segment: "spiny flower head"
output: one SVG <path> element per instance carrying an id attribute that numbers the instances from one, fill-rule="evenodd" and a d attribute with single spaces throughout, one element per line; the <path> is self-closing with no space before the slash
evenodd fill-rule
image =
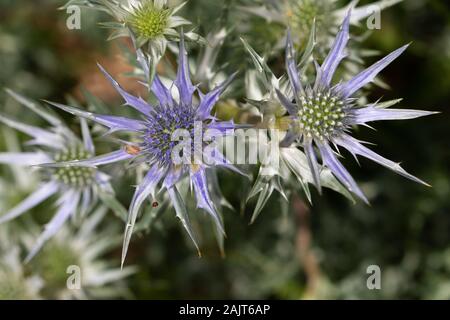
<path id="1" fill-rule="evenodd" d="M 287 1 L 284 9 L 286 14 L 288 23 L 291 27 L 293 31 L 301 39 L 297 39 L 297 43 L 306 43 L 308 35 L 310 34 L 314 21 L 318 30 L 330 30 L 333 26 L 333 19 L 331 19 L 333 10 L 335 9 L 335 5 L 334 1 L 324 0 L 299 0 L 295 1 Z"/>
<path id="2" fill-rule="evenodd" d="M 167 44 L 166 38 L 175 39 L 179 39 L 179 35 L 175 28 L 190 25 L 189 21 L 175 14 L 187 3 L 185 2 L 173 7 L 168 5 L 166 0 L 128 0 L 121 2 L 114 0 L 104 0 L 100 1 L 94 0 L 71 0 L 64 6 L 75 5 L 84 6 L 106 12 L 115 18 L 118 22 L 113 22 L 105 23 L 104 26 L 114 30 L 110 37 L 112 39 L 125 36 L 137 39 L 136 46 L 141 47 L 148 43 L 151 49 L 163 51 Z M 189 32 L 184 35 L 193 40 L 199 40 L 202 38 L 193 32 Z"/>
<path id="3" fill-rule="evenodd" d="M 157 6 L 151 1 L 147 1 L 139 4 L 126 20 L 126 21 L 136 33 L 140 37 L 145 38 L 151 40 L 164 35 L 165 30 L 169 23 L 169 19 L 171 12 L 171 10 L 163 7 L 161 8 Z"/>
<path id="4" fill-rule="evenodd" d="M 77 188 L 82 188 L 90 186 L 95 183 L 95 176 L 96 170 L 95 168 L 79 167 L 66 167 L 62 168 L 57 168 L 52 171 L 53 177 L 57 180 L 70 187 Z M 56 153 L 54 157 L 54 161 L 59 162 L 65 162 L 70 161 L 88 159 L 94 155 L 89 152 L 81 145 L 74 145 L 69 148 L 60 151 Z"/>
<path id="5" fill-rule="evenodd" d="M 137 50 L 137 58 L 146 76 L 147 83 L 151 83 L 149 88 L 158 101 L 154 106 L 143 99 L 134 96 L 127 92 L 100 66 L 101 70 L 124 99 L 128 105 L 137 110 L 141 115 L 141 119 L 95 114 L 71 107 L 55 103 L 51 104 L 75 115 L 92 120 L 109 128 L 110 132 L 121 131 L 128 131 L 136 133 L 139 143 L 128 142 L 123 148 L 112 153 L 82 161 L 73 161 L 47 164 L 51 167 L 80 166 L 91 167 L 130 159 L 136 164 L 145 163 L 149 169 L 143 181 L 137 188 L 130 206 L 125 234 L 122 262 L 124 261 L 128 246 L 139 211 L 145 200 L 149 197 L 156 199 L 157 189 L 161 183 L 161 189 L 166 189 L 173 204 L 176 212 L 186 230 L 198 248 L 189 220 L 183 199 L 176 184 L 188 175 L 195 192 L 198 207 L 205 210 L 212 218 L 221 234 L 224 234 L 221 215 L 218 210 L 219 204 L 213 202 L 209 190 L 209 171 L 216 166 L 222 166 L 237 171 L 213 144 L 202 141 L 198 144 L 195 143 L 195 132 L 201 136 L 208 130 L 214 130 L 214 135 L 221 137 L 236 127 L 233 121 L 218 121 L 211 113 L 220 96 L 232 81 L 233 75 L 207 94 L 203 94 L 190 80 L 187 56 L 182 35 L 180 44 L 178 70 L 173 86 L 177 88 L 178 94 L 176 95 L 164 85 L 158 75 L 151 81 L 150 62 L 141 50 Z M 198 163 L 192 155 L 184 155 L 182 164 L 174 161 L 173 152 L 180 142 L 173 140 L 173 134 L 182 130 L 190 141 L 187 153 L 199 153 L 205 158 Z M 210 151 L 206 154 L 203 150 L 208 147 Z"/>
<path id="6" fill-rule="evenodd" d="M 173 134 L 178 130 L 187 130 L 189 133 L 192 141 L 194 138 L 194 129 L 196 118 L 196 110 L 190 105 L 182 105 L 175 106 L 175 108 L 171 106 L 163 108 L 156 106 L 156 112 L 154 116 L 147 118 L 146 127 L 142 136 L 142 142 L 141 147 L 157 161 L 162 165 L 171 165 L 173 149 L 177 145 L 177 141 L 172 141 Z"/>
<path id="7" fill-rule="evenodd" d="M 10 240 L 15 236 L 9 229 L 2 225 L 0 232 L 0 300 L 25 300 L 42 299 L 41 292 L 40 292 L 44 284 L 42 278 L 35 274 L 29 275 L 23 266 L 21 254 L 21 249 L 19 245 Z"/>
<path id="8" fill-rule="evenodd" d="M 290 127 L 296 133 L 303 127 L 310 126 L 309 130 L 313 133 L 312 124 L 318 121 L 330 122 L 329 127 L 332 123 L 331 114 L 335 109 L 340 107 L 332 97 L 321 93 L 314 96 L 312 92 L 305 103 L 311 107 L 312 112 L 299 113 L 297 119 L 301 118 L 298 122 L 293 120 L 277 96 L 282 92 L 288 95 L 291 91 L 289 81 L 285 77 L 277 78 L 267 64 L 265 59 L 258 54 L 243 38 L 242 41 L 253 61 L 255 66 L 255 70 L 249 70 L 246 79 L 247 95 L 249 103 L 257 107 L 261 114 L 261 120 L 260 127 L 276 130 L 270 134 L 271 141 L 267 147 L 267 159 L 261 163 L 259 174 L 247 199 L 257 197 L 257 202 L 253 213 L 252 222 L 256 219 L 275 189 L 287 200 L 287 196 L 292 188 L 298 189 L 299 184 L 304 192 L 307 198 L 311 203 L 311 196 L 309 184 L 314 183 L 313 175 L 309 167 L 306 155 L 291 141 L 287 145 L 283 139 Z M 334 190 L 353 200 L 351 195 L 345 188 L 331 173 L 329 169 L 321 166 L 320 181 L 321 185 Z M 298 65 L 301 69 L 309 59 L 314 47 L 314 25 L 307 48 Z M 273 152 L 272 147 L 275 143 L 278 152 Z M 278 148 L 280 141 L 284 143 L 283 148 Z M 323 112 L 318 111 L 325 108 Z"/>
<path id="9" fill-rule="evenodd" d="M 33 272 L 43 280 L 42 294 L 51 299 L 80 299 L 111 298 L 124 297 L 127 293 L 126 288 L 121 280 L 134 273 L 137 269 L 132 266 L 127 267 L 121 271 L 110 263 L 105 256 L 115 247 L 119 238 L 118 229 L 111 225 L 100 230 L 99 225 L 103 222 L 107 213 L 107 207 L 97 207 L 78 230 L 65 226 L 61 229 L 29 266 Z M 69 266 L 76 267 L 71 272 L 80 271 L 79 289 L 75 290 L 68 288 L 67 283 Z M 34 240 L 30 237 L 24 237 L 23 241 L 26 246 L 32 247 Z M 35 229 L 34 224 L 30 229 Z"/>
<path id="10" fill-rule="evenodd" d="M 300 98 L 302 107 L 297 114 L 297 120 L 294 125 L 298 126 L 298 131 L 311 139 L 313 137 L 320 140 L 327 138 L 334 134 L 336 131 L 344 129 L 344 125 L 343 121 L 345 120 L 344 102 L 329 92 L 315 92 L 311 91 Z"/>
<path id="11" fill-rule="evenodd" d="M 114 208 L 119 208 L 118 203 L 112 198 L 113 191 L 109 181 L 109 176 L 93 167 L 63 167 L 59 168 L 44 168 L 40 170 L 41 185 L 22 202 L 4 214 L 0 216 L 0 224 L 16 218 L 20 216 L 52 196 L 58 195 L 57 210 L 54 216 L 38 239 L 34 241 L 34 245 L 26 259 L 28 261 L 39 251 L 46 241 L 54 235 L 69 218 L 77 214 L 83 216 L 88 213 L 99 197 L 103 200 L 108 199 L 105 203 L 109 206 L 114 202 Z M 63 122 L 59 117 L 43 108 L 36 103 L 8 89 L 7 93 L 20 103 L 46 120 L 51 126 L 46 129 L 40 128 L 23 123 L 0 114 L 0 121 L 8 126 L 24 133 L 34 138 L 26 144 L 32 150 L 28 152 L 8 152 L 0 153 L 0 163 L 30 167 L 36 167 L 53 161 L 60 162 L 74 160 L 82 160 L 94 156 L 95 148 L 86 121 L 82 119 L 81 124 L 82 140 L 75 135 Z"/>
<path id="12" fill-rule="evenodd" d="M 284 49 L 283 33 L 288 27 L 292 32 L 292 42 L 296 49 L 305 51 L 308 45 L 308 38 L 315 25 L 315 41 L 317 44 L 315 54 L 318 59 L 324 59 L 333 41 L 333 37 L 340 24 L 349 8 L 357 5 L 358 1 L 351 1 L 349 5 L 345 7 L 339 7 L 338 1 L 334 0 L 292 0 L 278 1 L 264 0 L 262 5 L 256 0 L 259 5 L 251 6 L 242 6 L 242 10 L 260 18 L 265 19 L 267 23 L 266 29 L 268 28 L 273 32 L 277 32 L 276 43 L 273 44 L 268 54 L 277 54 Z M 403 0 L 380 0 L 354 8 L 351 20 L 351 24 L 361 27 L 363 20 L 374 14 L 374 10 L 383 10 L 402 1 Z M 361 48 L 357 38 L 356 37 L 347 50 L 351 51 L 352 60 L 345 64 L 344 73 L 349 76 L 357 70 L 362 69 L 361 61 L 366 57 L 371 55 L 370 51 L 364 52 Z M 314 68 L 310 68 L 304 76 L 309 80 L 314 72 Z M 378 80 L 377 84 L 381 85 L 383 83 Z M 257 38 L 255 30 L 254 38 Z"/>
<path id="13" fill-rule="evenodd" d="M 405 51 L 408 45 L 401 47 L 347 81 L 341 81 L 336 85 L 332 85 L 333 76 L 340 63 L 346 56 L 345 48 L 349 39 L 349 27 L 351 15 L 349 11 L 327 57 L 320 66 L 316 63 L 316 79 L 313 85 L 301 83 L 301 76 L 296 63 L 292 40 L 289 32 L 286 48 L 286 65 L 291 87 L 291 93 L 288 97 L 277 89 L 280 101 L 288 111 L 293 121 L 291 128 L 282 142 L 281 146 L 289 146 L 296 142 L 300 142 L 304 148 L 315 183 L 320 191 L 321 186 L 320 179 L 320 171 L 314 146 L 318 148 L 324 166 L 328 167 L 342 184 L 350 191 L 367 202 L 366 198 L 351 176 L 338 160 L 330 144 L 343 147 L 355 156 L 360 155 L 380 164 L 412 180 L 425 184 L 424 182 L 406 172 L 400 165 L 381 156 L 366 147 L 359 141 L 350 135 L 352 127 L 358 125 L 365 125 L 369 122 L 383 120 L 410 119 L 432 114 L 434 112 L 400 109 L 387 109 L 399 101 L 392 101 L 384 103 L 374 103 L 363 106 L 357 105 L 354 95 L 360 89 L 374 80 L 378 73 Z"/>

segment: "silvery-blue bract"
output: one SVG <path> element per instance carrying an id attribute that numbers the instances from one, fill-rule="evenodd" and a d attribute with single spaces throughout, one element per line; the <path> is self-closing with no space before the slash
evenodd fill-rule
<path id="1" fill-rule="evenodd" d="M 224 234 L 222 219 L 217 209 L 218 204 L 214 203 L 210 194 L 208 183 L 208 173 L 215 165 L 222 166 L 239 172 L 224 156 L 218 149 L 208 153 L 212 158 L 207 160 L 208 166 L 204 163 L 198 164 L 174 164 L 171 158 L 173 149 L 178 144 L 172 140 L 172 135 L 176 129 L 188 130 L 193 136 L 195 124 L 200 122 L 204 130 L 213 129 L 221 135 L 226 135 L 227 131 L 236 127 L 233 121 L 219 121 L 210 113 L 223 92 L 231 82 L 234 76 L 225 81 L 209 93 L 204 94 L 191 82 L 183 36 L 180 42 L 178 71 L 173 85 L 177 88 L 179 100 L 173 96 L 171 90 L 164 86 L 160 78 L 155 76 L 150 89 L 157 99 L 157 104 L 152 105 L 141 98 L 136 97 L 126 92 L 102 67 L 101 69 L 129 106 L 137 110 L 141 115 L 141 119 L 95 114 L 68 106 L 52 103 L 55 106 L 80 117 L 92 120 L 109 128 L 110 132 L 125 131 L 135 133 L 140 140 L 139 144 L 128 143 L 126 147 L 105 155 L 92 158 L 88 160 L 62 163 L 48 164 L 48 166 L 79 166 L 94 167 L 126 160 L 132 160 L 138 163 L 144 163 L 150 167 L 142 182 L 137 188 L 129 208 L 128 220 L 125 233 L 122 263 L 125 258 L 132 232 L 140 209 L 146 199 L 150 196 L 154 199 L 160 190 L 158 186 L 167 191 L 178 216 L 198 250 L 198 245 L 191 227 L 185 203 L 176 184 L 188 175 L 196 197 L 198 207 L 205 210 L 212 218 L 220 232 Z M 149 79 L 149 66 L 143 53 L 138 49 L 138 58 L 145 72 L 147 79 Z M 195 92 L 199 97 L 199 103 L 195 102 Z"/>
<path id="2" fill-rule="evenodd" d="M 356 103 L 355 93 L 364 86 L 373 81 L 377 74 L 400 55 L 409 45 L 401 47 L 347 81 L 341 81 L 333 86 L 332 79 L 339 64 L 346 56 L 345 48 L 349 39 L 349 33 L 350 11 L 349 11 L 327 57 L 320 67 L 316 62 L 316 80 L 311 86 L 301 83 L 290 34 L 288 34 L 286 49 L 286 65 L 293 96 L 287 97 L 279 91 L 277 92 L 280 100 L 294 121 L 281 146 L 289 146 L 295 142 L 300 142 L 304 149 L 313 175 L 315 184 L 321 190 L 320 177 L 320 168 L 314 146 L 318 149 L 324 165 L 328 167 L 342 184 L 364 201 L 368 202 L 365 196 L 349 173 L 340 162 L 330 145 L 340 146 L 346 149 L 355 156 L 360 155 L 380 164 L 412 180 L 426 185 L 426 183 L 406 172 L 400 165 L 381 156 L 366 147 L 359 141 L 350 135 L 352 127 L 358 125 L 366 125 L 371 121 L 411 119 L 432 114 L 434 112 L 402 109 L 389 109 L 395 102 L 380 103 L 376 102 L 360 107 Z"/>
<path id="3" fill-rule="evenodd" d="M 109 182 L 110 178 L 107 174 L 94 168 L 82 167 L 70 167 L 66 168 L 56 168 L 48 170 L 41 170 L 40 174 L 42 182 L 38 189 L 15 207 L 0 216 L 0 223 L 7 222 L 20 216 L 52 196 L 57 194 L 59 198 L 56 202 L 56 212 L 53 218 L 46 226 L 44 231 L 36 241 L 26 259 L 27 262 L 38 252 L 47 240 L 54 236 L 67 220 L 77 214 L 83 216 L 91 210 L 99 198 L 108 206 L 112 205 L 120 210 L 121 206 L 114 198 L 112 188 Z M 0 153 L 0 163 L 25 167 L 36 166 L 54 161 L 61 162 L 79 159 L 85 159 L 95 155 L 95 149 L 86 120 L 81 119 L 82 141 L 65 125 L 63 121 L 34 102 L 10 90 L 6 90 L 12 97 L 26 107 L 40 116 L 50 124 L 49 128 L 45 129 L 23 123 L 0 114 L 0 121 L 9 126 L 33 138 L 26 144 L 30 151 L 26 152 L 12 152 Z"/>

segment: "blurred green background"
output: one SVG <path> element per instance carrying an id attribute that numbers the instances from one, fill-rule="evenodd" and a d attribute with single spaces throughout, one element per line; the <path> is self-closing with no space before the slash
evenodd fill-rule
<path id="1" fill-rule="evenodd" d="M 450 131 L 448 114 L 450 106 L 450 7 L 442 0 L 407 0 L 382 13 L 382 29 L 374 31 L 364 45 L 385 54 L 406 43 L 413 42 L 408 51 L 382 73 L 383 79 L 391 86 L 391 90 L 373 89 L 370 98 L 375 100 L 381 97 L 387 100 L 402 97 L 401 107 L 441 111 L 438 115 L 417 120 L 375 123 L 376 130 L 360 129 L 356 137 L 377 144 L 376 151 L 402 164 L 410 172 L 430 183 L 433 187 L 427 188 L 406 180 L 383 168 L 362 159 L 360 168 L 349 156 L 344 162 L 371 200 L 371 207 L 362 203 L 352 204 L 342 196 L 327 191 L 321 198 L 314 190 L 312 207 L 308 208 L 301 199 L 302 195 L 294 195 L 289 205 L 274 194 L 255 224 L 249 225 L 253 202 L 243 209 L 241 201 L 249 186 L 240 177 L 220 172 L 220 181 L 224 194 L 237 210 L 225 212 L 225 223 L 228 234 L 225 245 L 226 257 L 221 257 L 210 228 L 211 224 L 200 213 L 194 223 L 200 229 L 203 258 L 198 257 L 172 211 L 163 214 L 151 230 L 133 238 L 127 264 L 139 266 L 138 272 L 125 280 L 132 297 L 140 299 L 259 298 L 289 299 L 316 298 L 450 299 Z M 109 105 L 117 107 L 121 102 L 100 74 L 95 64 L 98 60 L 115 75 L 129 70 L 124 60 L 118 56 L 117 42 L 105 42 L 108 32 L 98 27 L 97 22 L 106 21 L 106 17 L 91 11 L 82 11 L 82 29 L 70 31 L 65 26 L 66 12 L 56 10 L 65 2 L 54 0 L 26 1 L 0 0 L 0 88 L 9 87 L 31 98 L 64 102 L 68 93 L 81 99 L 80 88 L 87 88 Z M 184 13 L 187 18 L 199 23 L 210 20 L 220 12 L 220 2 L 192 0 Z M 10 114 L 30 123 L 38 123 L 37 119 L 8 99 L 2 89 L 0 93 L 1 112 Z M 382 290 L 368 290 L 366 268 L 373 264 L 380 266 L 382 274 Z M 8 203 L 20 201 L 20 191 L 11 179 L 8 169 L 2 166 L 1 171 L 15 198 Z M 115 186 L 121 200 L 127 206 L 133 189 L 125 184 Z M 33 210 L 34 220 L 46 222 L 43 206 Z M 118 266 L 120 262 L 120 246 L 107 257 Z M 0 144 L 2 152 L 6 147 L 6 141 L 2 138 Z M 135 85 L 130 81 L 125 87 L 133 89 Z M 113 224 L 121 223 L 111 218 Z"/>

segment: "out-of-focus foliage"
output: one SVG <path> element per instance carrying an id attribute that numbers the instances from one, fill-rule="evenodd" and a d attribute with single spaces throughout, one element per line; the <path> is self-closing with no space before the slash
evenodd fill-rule
<path id="1" fill-rule="evenodd" d="M 138 267 L 136 273 L 122 280 L 135 298 L 273 298 L 288 299 L 311 298 L 377 298 L 450 299 L 450 157 L 448 119 L 450 99 L 450 8 L 441 0 L 408 0 L 382 12 L 381 30 L 373 31 L 363 46 L 385 53 L 405 43 L 413 42 L 408 51 L 382 74 L 384 81 L 396 90 L 374 89 L 370 98 L 376 100 L 382 96 L 387 100 L 403 97 L 402 106 L 444 112 L 434 117 L 406 122 L 379 123 L 376 127 L 382 134 L 374 135 L 370 129 L 361 129 L 358 138 L 377 142 L 377 152 L 388 155 L 394 160 L 401 160 L 404 167 L 433 186 L 427 189 L 403 179 L 365 160 L 360 168 L 352 159 L 343 160 L 372 202 L 370 207 L 361 203 L 353 204 L 342 196 L 327 190 L 321 197 L 312 189 L 312 206 L 307 205 L 303 194 L 292 193 L 289 204 L 275 193 L 254 224 L 249 225 L 255 202 L 244 204 L 242 200 L 252 187 L 240 177 L 220 171 L 219 180 L 223 193 L 237 211 L 225 210 L 224 215 L 227 232 L 224 258 L 219 252 L 210 221 L 202 214 L 192 214 L 194 228 L 199 230 L 203 258 L 198 258 L 189 240 L 173 214 L 166 214 L 162 203 L 157 211 L 143 213 L 140 231 L 130 246 L 127 263 Z M 105 42 L 109 32 L 98 27 L 97 22 L 107 21 L 108 17 L 90 10 L 82 10 L 82 30 L 68 30 L 65 25 L 66 13 L 56 9 L 65 3 L 57 0 L 24 1 L 0 0 L 0 87 L 9 87 L 31 98 L 61 101 L 70 93 L 92 109 L 94 102 L 80 94 L 80 88 L 86 87 L 104 100 L 103 108 L 118 108 L 122 103 L 95 67 L 96 60 L 111 66 L 116 75 L 132 71 L 124 59 L 117 56 L 117 43 Z M 180 13 L 200 28 L 196 30 L 202 37 L 225 21 L 229 27 L 239 23 L 240 14 L 234 11 L 238 1 L 191 0 Z M 261 27 L 247 35 L 240 35 L 232 27 L 217 60 L 218 69 L 231 70 L 251 66 L 251 61 L 238 37 L 258 41 L 280 31 Z M 3 253 L 9 254 L 16 263 L 14 272 L 23 284 L 36 286 L 28 297 L 53 298 L 54 294 L 46 290 L 41 275 L 31 273 L 53 263 L 44 250 L 30 274 L 20 268 L 20 241 L 14 237 L 10 246 L 1 246 L 0 267 L 4 261 Z M 2 165 L 0 169 L 0 211 L 10 208 L 32 190 L 33 181 Z M 20 109 L 2 90 L 0 94 L 1 111 L 37 123 L 36 118 Z M 129 204 L 135 182 L 120 172 L 125 178 L 113 183 L 119 199 L 125 206 Z M 379 265 L 382 273 L 382 290 L 367 290 L 368 265 Z M 2 151 L 17 147 L 24 137 L 2 127 L 0 145 Z M 11 229 L 29 233 L 29 218 L 24 217 L 0 230 L 2 234 Z M 32 220 L 42 224 L 48 217 L 47 207 L 51 201 L 32 209 Z M 270 58 L 271 67 L 281 75 L 283 68 L 283 55 Z M 108 257 L 108 261 L 120 266 L 120 242 Z M 104 224 L 114 226 L 122 222 L 110 212 L 105 218 Z M 238 86 L 230 95 L 243 104 L 244 91 Z M 127 89 L 138 92 L 139 88 L 122 76 L 121 81 Z M 238 116 L 237 108 L 231 107 L 224 112 L 228 117 Z M 375 57 L 365 59 L 365 64 L 375 61 Z M 129 297 L 120 291 L 116 296 Z M 72 129 L 79 125 L 73 121 Z"/>

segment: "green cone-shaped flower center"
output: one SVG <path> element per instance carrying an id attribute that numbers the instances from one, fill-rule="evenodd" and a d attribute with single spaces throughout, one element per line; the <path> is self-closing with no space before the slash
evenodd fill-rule
<path id="1" fill-rule="evenodd" d="M 328 93 L 319 93 L 321 92 L 310 95 L 301 96 L 301 106 L 298 115 L 298 130 L 306 136 L 322 140 L 328 138 L 336 131 L 344 128 L 342 121 L 345 117 L 344 102 L 340 99 Z"/>
<path id="2" fill-rule="evenodd" d="M 60 168 L 57 168 L 54 173 L 54 177 L 59 181 L 71 187 L 80 188 L 86 187 L 91 185 L 94 183 L 95 171 L 97 171 L 93 168 L 83 167 L 64 167 Z M 57 154 L 54 159 L 57 162 L 64 162 L 78 160 L 83 160 L 88 158 L 92 155 L 83 148 L 84 147 L 78 146 L 74 146 Z"/>
<path id="3" fill-rule="evenodd" d="M 137 34 L 139 36 L 146 39 L 153 39 L 163 34 L 168 22 L 169 10 L 165 9 L 158 9 L 153 6 L 154 5 L 149 3 L 136 10 L 130 18 L 129 22 Z"/>

